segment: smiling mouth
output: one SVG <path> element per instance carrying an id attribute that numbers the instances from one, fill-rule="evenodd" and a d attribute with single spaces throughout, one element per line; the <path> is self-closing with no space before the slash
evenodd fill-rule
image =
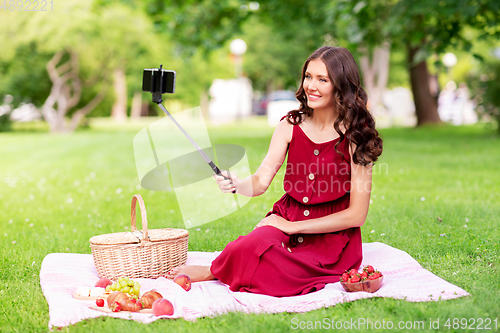
<path id="1" fill-rule="evenodd" d="M 309 101 L 310 100 L 317 100 L 322 97 L 318 95 L 308 94 Z"/>

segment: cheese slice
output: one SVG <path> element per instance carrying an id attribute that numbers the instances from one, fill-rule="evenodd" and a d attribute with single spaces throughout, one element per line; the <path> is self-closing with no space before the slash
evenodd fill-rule
<path id="1" fill-rule="evenodd" d="M 91 287 L 78 287 L 77 291 L 77 295 L 84 297 L 89 297 L 91 292 Z"/>
<path id="2" fill-rule="evenodd" d="M 88 296 L 100 296 L 104 294 L 105 290 L 104 288 L 98 287 L 92 287 L 90 291 L 90 295 Z"/>

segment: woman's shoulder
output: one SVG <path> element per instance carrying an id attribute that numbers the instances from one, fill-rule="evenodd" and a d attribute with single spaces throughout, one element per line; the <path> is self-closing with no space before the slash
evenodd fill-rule
<path id="1" fill-rule="evenodd" d="M 291 140 L 293 135 L 293 129 L 295 125 L 292 124 L 287 121 L 286 117 L 283 117 L 281 121 L 278 124 L 275 129 L 273 136 L 286 141 L 288 144 Z"/>

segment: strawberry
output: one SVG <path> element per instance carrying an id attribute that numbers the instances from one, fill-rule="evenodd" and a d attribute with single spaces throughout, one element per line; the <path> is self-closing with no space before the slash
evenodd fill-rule
<path id="1" fill-rule="evenodd" d="M 104 305 L 104 299 L 100 298 L 99 297 L 96 301 L 96 305 L 99 307 L 103 307 Z"/>
<path id="2" fill-rule="evenodd" d="M 341 278 L 342 282 L 346 282 L 348 281 L 350 277 L 349 273 L 345 272 L 346 273 L 343 273 Z"/>
<path id="3" fill-rule="evenodd" d="M 364 281 L 368 279 L 368 273 L 365 271 L 363 271 L 360 275 L 361 282 L 362 281 Z"/>
<path id="4" fill-rule="evenodd" d="M 374 272 L 376 273 L 374 273 L 370 275 L 369 274 L 368 280 L 375 280 L 381 277 L 380 273 Z"/>
<path id="5" fill-rule="evenodd" d="M 358 274 L 358 271 L 355 269 L 351 269 L 350 268 L 349 273 L 351 276 L 352 277 Z"/>
<path id="6" fill-rule="evenodd" d="M 359 275 L 354 275 L 350 280 L 351 283 L 355 283 L 360 281 L 360 279 Z"/>
<path id="7" fill-rule="evenodd" d="M 141 308 L 142 310 L 144 308 L 144 306 L 140 300 L 139 300 L 135 303 L 138 304 Z"/>
<path id="8" fill-rule="evenodd" d="M 364 267 L 363 270 L 364 271 L 365 271 L 369 274 L 375 273 L 373 272 L 375 271 L 374 268 L 370 265 L 368 265 Z"/>
<path id="9" fill-rule="evenodd" d="M 113 304 L 112 302 L 111 309 L 113 312 L 117 312 L 121 311 L 121 307 L 120 303 L 116 302 L 114 302 Z"/>

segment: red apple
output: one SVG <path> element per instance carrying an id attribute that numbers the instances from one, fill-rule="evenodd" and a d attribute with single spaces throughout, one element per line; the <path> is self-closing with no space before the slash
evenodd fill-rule
<path id="1" fill-rule="evenodd" d="M 181 287 L 187 291 L 189 291 L 191 288 L 191 280 L 189 276 L 182 274 L 177 276 L 176 276 L 173 281 L 174 282 L 181 286 Z"/>
<path id="2" fill-rule="evenodd" d="M 169 300 L 162 298 L 156 300 L 155 301 L 152 306 L 153 313 L 155 316 L 168 315 L 173 315 L 174 313 L 174 308 L 172 304 Z"/>
<path id="3" fill-rule="evenodd" d="M 95 287 L 98 287 L 105 288 L 109 285 L 113 284 L 114 282 L 111 280 L 107 278 L 101 278 L 96 282 Z"/>

